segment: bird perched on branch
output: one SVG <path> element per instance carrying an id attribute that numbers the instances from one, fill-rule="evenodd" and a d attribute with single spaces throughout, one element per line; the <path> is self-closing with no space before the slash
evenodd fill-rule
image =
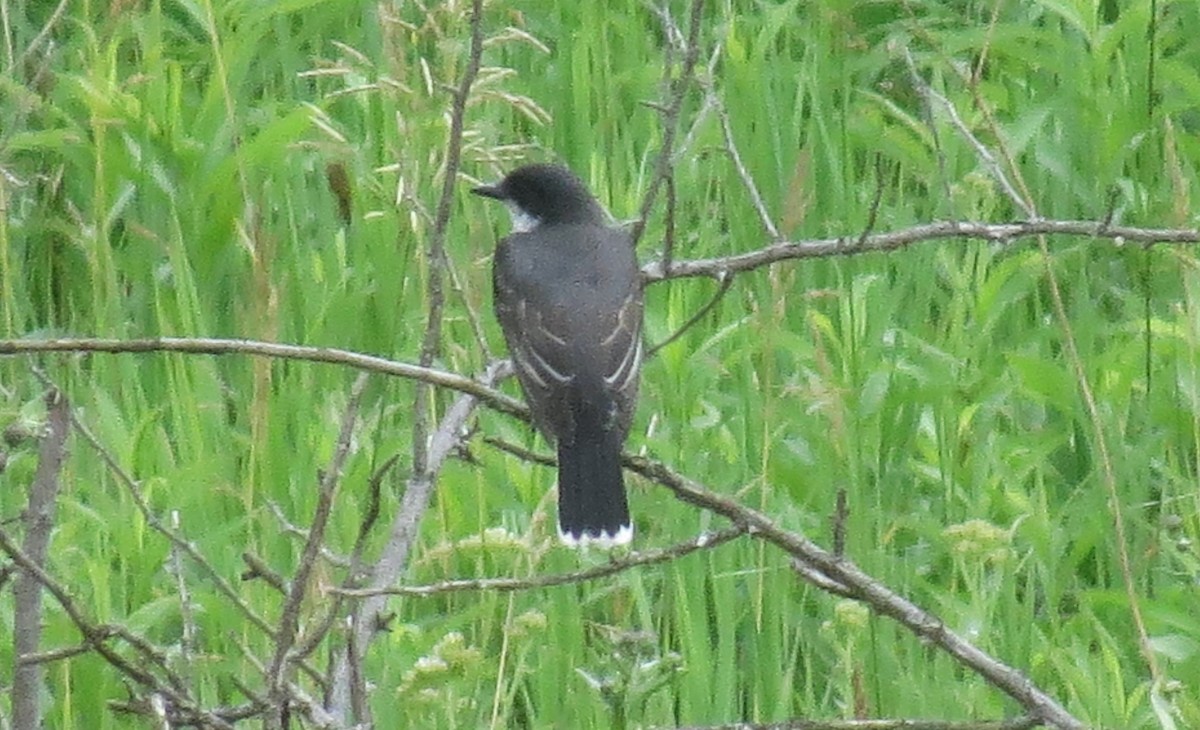
<path id="1" fill-rule="evenodd" d="M 627 543 L 633 535 L 619 456 L 631 425 L 637 397 L 642 353 L 643 294 L 633 241 L 625 231 L 609 226 L 605 212 L 580 179 L 562 165 L 534 164 L 516 169 L 498 183 L 475 188 L 473 193 L 505 202 L 513 218 L 513 232 L 497 245 L 493 268 L 495 310 L 536 427 L 558 448 L 559 535 L 567 545 L 610 545 Z"/>

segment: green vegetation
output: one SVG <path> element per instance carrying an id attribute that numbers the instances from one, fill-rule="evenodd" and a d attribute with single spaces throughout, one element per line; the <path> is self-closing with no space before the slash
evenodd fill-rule
<path id="1" fill-rule="evenodd" d="M 887 253 L 786 262 L 739 276 L 715 310 L 645 366 L 642 404 L 629 445 L 827 545 L 837 491 L 847 493 L 846 552 L 856 563 L 1034 681 L 1093 727 L 1200 728 L 1200 261 L 1195 248 L 1052 236 L 1047 259 L 1036 242 L 934 241 Z M 237 337 L 348 349 L 416 363 L 425 326 L 431 220 L 444 175 L 451 92 L 467 63 L 469 5 L 305 1 L 74 2 L 28 54 L 57 4 L 3 0 L 0 94 L 0 337 Z M 904 55 L 1002 162 L 1006 151 L 1041 217 L 1196 228 L 1193 198 L 1200 166 L 1200 5 L 1182 0 L 1151 2 L 713 2 L 702 16 L 701 81 L 683 103 L 675 178 L 677 259 L 750 251 L 769 243 L 700 85 L 723 98 L 740 154 L 784 237 L 815 238 L 882 231 L 938 220 L 1025 219 L 939 107 L 929 117 Z M 1021 712 L 1014 702 L 895 624 L 800 581 L 784 555 L 746 537 L 717 549 L 590 583 L 506 594 L 470 592 L 391 601 L 396 617 L 366 661 L 380 727 L 638 727 L 811 717 L 1003 718 Z M 29 366 L 41 365 L 165 522 L 177 511 L 182 532 L 261 614 L 276 621 L 281 599 L 264 581 L 237 582 L 248 551 L 290 576 L 303 547 L 270 509 L 307 525 L 356 373 L 329 365 L 190 355 L 142 354 L 0 358 L 0 426 L 40 423 L 44 390 Z M 660 115 L 642 102 L 665 102 L 664 74 L 681 68 L 659 17 L 642 2 L 491 2 L 486 13 L 484 67 L 468 112 L 463 171 L 445 242 L 452 272 L 439 368 L 476 376 L 503 346 L 490 309 L 490 254 L 503 213 L 469 196 L 470 178 L 492 179 L 521 159 L 560 159 L 580 173 L 619 219 L 636 216 L 664 135 Z M 171 552 L 94 449 L 73 434 L 48 567 L 98 622 L 117 622 L 179 656 L 192 652 L 186 676 L 207 706 L 245 702 L 231 678 L 262 683 L 248 652 L 269 661 L 271 644 L 185 559 L 197 645 L 187 648 Z M 523 422 L 481 409 L 468 459 L 447 462 L 406 581 L 560 573 L 594 561 L 553 545 L 553 473 L 485 445 L 485 435 L 548 451 Z M 373 375 L 330 526 L 330 549 L 348 555 L 368 506 L 370 475 L 397 454 L 383 492 L 384 525 L 398 504 L 411 458 L 413 382 Z M 105 705 L 129 697 L 122 679 L 93 653 L 47 664 L 47 727 L 149 727 Z M 630 476 L 637 547 L 669 545 L 723 522 Z M 648 339 L 662 342 L 713 295 L 715 282 L 691 278 L 652 285 L 647 294 Z M 36 444 L 4 444 L 0 521 L 13 534 L 37 460 Z M 1118 556 L 1125 552 L 1162 682 L 1154 682 L 1140 649 Z M 1098 415 L 1088 414 L 1047 273 L 1053 271 Z M 81 639 L 62 610 L 47 598 L 43 647 L 76 646 Z M 0 593 L 0 686 L 10 685 L 12 596 Z M 352 224 L 343 228 L 327 166 L 342 165 L 353 187 Z M 643 262 L 658 257 L 666 228 L 662 195 L 640 246 Z M 315 616 L 342 571 L 322 563 L 304 617 Z M 1099 441 L 1106 443 L 1120 504 L 1111 505 Z M 670 12 L 685 31 L 687 7 L 674 1 Z M 1124 517 L 1125 542 L 1114 534 L 1114 508 Z"/>

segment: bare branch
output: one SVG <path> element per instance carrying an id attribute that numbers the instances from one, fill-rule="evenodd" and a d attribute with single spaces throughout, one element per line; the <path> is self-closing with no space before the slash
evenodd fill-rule
<path id="1" fill-rule="evenodd" d="M 23 547 L 24 554 L 40 568 L 45 566 L 53 524 L 56 498 L 59 490 L 61 469 L 66 456 L 66 441 L 69 430 L 69 404 L 60 391 L 51 387 L 45 398 L 48 411 L 47 423 L 39 448 L 38 465 L 29 490 L 28 504 L 22 518 L 26 528 Z M 13 629 L 14 670 L 12 692 L 12 716 L 15 727 L 36 728 L 42 726 L 40 689 L 43 671 L 39 665 L 23 661 L 24 656 L 38 652 L 42 631 L 42 588 L 36 578 L 26 571 L 18 576 L 14 586 Z"/>
<path id="2" fill-rule="evenodd" d="M 97 624 L 91 621 L 63 586 L 56 581 L 15 543 L 4 530 L 0 528 L 0 549 L 23 571 L 54 597 L 88 644 L 106 661 L 126 677 L 146 689 L 149 693 L 162 695 L 176 707 L 184 708 L 202 717 L 211 727 L 230 728 L 228 723 L 209 712 L 200 710 L 184 692 L 181 679 L 168 668 L 164 655 L 141 638 L 123 627 L 113 624 Z M 112 638 L 118 638 L 130 645 L 140 655 L 140 660 L 130 660 L 108 645 Z M 153 672 L 154 667 L 168 677 L 166 682 L 159 679 Z"/>
<path id="3" fill-rule="evenodd" d="M 975 151 L 978 158 L 993 178 L 1001 187 L 1009 198 L 1028 218 L 1036 220 L 1038 216 L 1033 206 L 1016 191 L 1004 170 L 989 150 L 969 129 L 950 100 L 932 89 L 920 75 L 910 51 L 906 47 L 904 55 L 914 86 L 925 99 L 931 111 L 935 102 L 945 111 L 951 123 L 963 139 L 969 143 Z"/>
<path id="4" fill-rule="evenodd" d="M 242 581 L 261 580 L 285 597 L 289 592 L 287 583 L 282 576 L 258 556 L 248 551 L 242 552 L 242 558 L 249 568 L 240 575 Z"/>
<path id="5" fill-rule="evenodd" d="M 21 664 L 26 665 L 50 663 L 61 660 L 70 658 L 91 652 L 94 648 L 91 643 L 86 642 L 75 646 L 59 648 L 42 652 L 20 654 L 16 660 Z M 16 693 L 15 688 L 13 692 L 15 698 Z"/>
<path id="6" fill-rule="evenodd" d="M 303 541 L 307 542 L 309 538 L 309 530 L 292 523 L 284 513 L 278 503 L 273 500 L 267 500 L 267 507 L 280 525 L 282 532 L 294 536 Z M 321 554 L 324 560 L 335 566 L 342 568 L 349 567 L 351 563 L 349 559 L 332 551 L 327 546 L 321 546 Z M 265 574 L 259 571 L 260 565 L 243 556 L 244 560 L 256 573 L 253 577 L 269 578 L 269 573 L 274 573 L 269 568 Z M 259 559 L 254 556 L 255 561 Z"/>
<path id="7" fill-rule="evenodd" d="M 998 661 L 949 629 L 934 615 L 922 609 L 869 576 L 852 563 L 823 549 L 799 533 L 783 529 L 764 514 L 706 489 L 697 483 L 658 462 L 643 458 L 626 456 L 623 460 L 625 467 L 671 489 L 681 500 L 724 516 L 747 529 L 751 535 L 770 543 L 844 587 L 856 598 L 870 605 L 875 611 L 891 617 L 918 636 L 947 652 L 1018 702 L 1033 716 L 1062 730 L 1084 730 L 1085 725 L 1017 670 Z"/>
<path id="8" fill-rule="evenodd" d="M 93 352 L 116 353 L 161 352 L 214 355 L 238 354 L 341 365 L 364 371 L 413 379 L 475 396 L 496 410 L 523 417 L 527 410 L 523 403 L 467 377 L 434 368 L 419 366 L 340 349 L 290 345 L 241 339 L 169 338 L 127 340 L 95 338 L 33 340 L 0 340 L 0 356 L 44 352 Z"/>
<path id="9" fill-rule="evenodd" d="M 1200 243 L 1200 229 L 1163 229 L 1105 225 L 1101 222 L 1042 219 L 993 224 L 978 222 L 934 222 L 892 232 L 873 234 L 863 237 L 858 234 L 833 238 L 781 242 L 740 254 L 717 258 L 674 261 L 669 272 L 665 272 L 661 262 L 652 262 L 643 266 L 642 273 L 649 282 L 686 277 L 716 277 L 723 273 L 740 273 L 788 260 L 818 258 L 897 250 L 915 244 L 950 238 L 975 239 L 1006 244 L 1017 239 L 1042 235 L 1059 235 L 1108 239 L 1119 245 L 1129 242 L 1187 244 Z M 0 355 L 4 352 L 6 342 L 0 341 Z"/>
<path id="10" fill-rule="evenodd" d="M 884 181 L 882 157 L 881 153 L 876 153 L 875 160 L 875 164 L 876 186 L 871 205 L 868 210 L 867 222 L 858 240 L 857 245 L 862 245 L 863 240 L 874 230 L 877 221 L 877 217 L 884 190 Z"/>
<path id="11" fill-rule="evenodd" d="M 665 182 L 667 200 L 666 204 L 664 228 L 664 238 L 661 257 L 665 270 L 669 270 L 673 259 L 676 239 L 676 223 L 677 201 L 675 182 L 675 177 L 673 171 L 669 170 Z"/>
<path id="12" fill-rule="evenodd" d="M 725 151 L 733 164 L 738 175 L 751 199 L 751 203 L 758 215 L 761 224 L 768 237 L 772 242 L 779 241 L 782 237 L 768 210 L 756 183 L 745 165 L 735 140 L 729 116 L 724 104 L 718 99 L 715 103 L 716 112 L 720 121 L 725 145 Z"/>
<path id="13" fill-rule="evenodd" d="M 429 597 L 446 593 L 476 591 L 511 592 L 580 583 L 617 574 L 634 567 L 657 564 L 672 561 L 697 551 L 716 547 L 745 534 L 747 530 L 740 525 L 718 531 L 705 533 L 694 538 L 668 547 L 631 553 L 608 563 L 569 573 L 537 576 L 529 578 L 489 578 L 450 580 L 428 585 L 416 586 L 399 586 L 376 589 L 335 591 L 348 596 L 361 597 L 384 595 Z"/>
<path id="14" fill-rule="evenodd" d="M 178 533 L 165 525 L 151 509 L 136 480 L 123 469 L 113 456 L 82 422 L 72 410 L 71 415 L 72 427 L 96 452 L 133 499 L 139 512 L 151 528 L 163 535 L 171 544 L 193 560 L 226 598 L 230 599 L 255 626 L 269 636 L 274 636 L 274 629 L 260 616 L 252 610 L 219 571 L 213 568 L 195 546 Z M 52 387 L 52 382 L 39 370 L 34 368 L 34 374 L 44 383 Z"/>
<path id="15" fill-rule="evenodd" d="M 62 18 L 69 4 L 69 0 L 61 0 L 36 36 L 32 39 L 11 67 L 14 71 L 23 67 L 26 62 L 50 36 L 56 26 Z M 4 145 L 0 145 L 1 150 Z"/>
<path id="16" fill-rule="evenodd" d="M 180 649 L 180 660 L 181 670 L 190 677 L 193 664 L 193 651 L 195 647 L 196 627 L 192 609 L 190 593 L 184 573 L 183 566 L 182 552 L 176 544 L 170 544 L 170 572 L 174 574 L 179 601 L 181 626 Z M 180 532 L 180 513 L 174 509 L 171 513 L 172 528 L 175 532 Z"/>

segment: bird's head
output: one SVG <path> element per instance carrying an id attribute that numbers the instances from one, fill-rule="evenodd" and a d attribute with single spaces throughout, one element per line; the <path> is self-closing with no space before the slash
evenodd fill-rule
<path id="1" fill-rule="evenodd" d="M 593 223 L 604 224 L 606 218 L 603 210 L 581 180 L 567 168 L 557 164 L 533 164 L 516 168 L 498 183 L 476 187 L 472 193 L 504 202 L 512 215 L 515 232 L 528 232 L 542 224 L 575 223 Z"/>

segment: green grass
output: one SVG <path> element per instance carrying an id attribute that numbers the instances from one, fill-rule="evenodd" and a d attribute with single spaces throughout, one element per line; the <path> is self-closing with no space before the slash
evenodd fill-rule
<path id="1" fill-rule="evenodd" d="M 848 494 L 847 553 L 860 565 L 1032 679 L 1097 728 L 1200 727 L 1200 615 L 1195 611 L 1200 539 L 1200 264 L 1195 249 L 1052 237 L 1048 264 L 1034 243 L 932 242 L 889 254 L 792 262 L 740 276 L 713 313 L 647 364 L 631 450 L 645 452 L 827 544 L 836 491 Z M 6 20 L 0 84 L 0 336 L 230 336 L 339 347 L 416 362 L 424 326 L 430 220 L 444 168 L 450 94 L 465 66 L 469 32 L 464 2 L 430 7 L 325 2 L 72 3 L 45 43 L 23 58 L 55 4 L 1 2 Z M 702 41 L 723 47 L 711 84 L 726 102 L 737 145 L 782 233 L 798 238 L 861 233 L 882 178 L 877 231 L 935 220 L 1022 218 L 939 109 L 933 133 L 901 49 L 994 152 L 998 142 L 955 68 L 983 64 L 978 87 L 1041 215 L 1142 225 L 1196 227 L 1192 198 L 1200 162 L 1200 11 L 1193 2 L 1161 0 L 1151 55 L 1148 3 L 1005 3 L 991 26 L 994 3 L 737 2 L 708 4 Z M 749 540 L 579 587 L 394 600 L 395 628 L 375 643 L 368 661 L 376 716 L 419 727 L 631 727 L 852 716 L 858 702 L 876 717 L 996 718 L 1017 713 L 1017 705 L 898 627 L 799 582 L 780 553 Z M 274 621 L 281 601 L 261 582 L 238 584 L 244 550 L 290 575 L 301 551 L 268 509 L 273 501 L 298 525 L 312 516 L 319 472 L 329 461 L 354 374 L 331 366 L 173 355 L 38 358 L 164 520 L 177 509 L 183 531 L 259 613 Z M 485 79 L 470 107 L 463 174 L 489 180 L 516 163 L 510 144 L 532 159 L 560 159 L 582 174 L 619 219 L 635 217 L 663 137 L 659 116 L 641 102 L 662 99 L 665 36 L 644 2 L 610 3 L 490 3 L 486 33 L 519 27 L 548 48 L 514 37 L 487 46 Z M 49 567 L 98 621 L 116 621 L 177 652 L 183 625 L 167 548 L 93 450 L 73 437 Z M 541 574 L 578 568 L 576 554 L 481 538 L 490 527 L 550 539 L 553 474 L 487 447 L 482 434 L 546 449 L 521 422 L 481 411 L 469 462 L 447 464 L 406 580 Z M 712 115 L 692 129 L 703 98 L 693 91 L 680 120 L 692 143 L 677 161 L 677 257 L 694 258 L 748 251 L 767 243 Z M 490 249 L 508 224 L 462 180 L 452 211 L 446 250 L 462 291 L 450 291 L 440 368 L 477 375 L 487 362 L 470 317 L 479 316 L 492 354 L 504 351 L 490 308 Z M 331 548 L 348 553 L 367 503 L 367 479 L 392 454 L 402 459 L 384 494 L 385 517 L 396 508 L 410 457 L 412 382 L 374 378 L 330 526 Z M 189 676 L 205 704 L 242 702 L 230 677 L 261 683 L 243 648 L 268 657 L 269 644 L 185 561 L 200 643 Z M 144 727 L 105 706 L 127 695 L 119 676 L 93 656 L 47 667 L 47 727 Z M 631 478 L 638 546 L 666 545 L 721 522 Z M 712 295 L 712 281 L 657 283 L 646 294 L 649 339 L 662 341 Z M 0 424 L 41 419 L 41 389 L 26 358 L 0 359 Z M 1053 309 L 1046 266 L 1054 270 L 1099 412 L 1101 432 L 1087 414 Z M 10 447 L 0 490 L 0 520 L 16 518 L 37 461 L 35 445 Z M 1135 588 L 1167 686 L 1151 686 L 1117 563 L 1120 549 L 1132 558 Z M 353 224 L 343 231 L 324 170 L 343 163 L 355 187 Z M 1108 443 L 1128 535 L 1118 544 L 1096 439 Z M 48 601 L 45 647 L 79 643 L 66 615 Z M 0 666 L 11 667 L 11 591 L 0 598 Z M 665 231 L 661 204 L 642 239 L 641 259 L 655 259 Z M 578 669 L 610 684 L 604 696 Z"/>

